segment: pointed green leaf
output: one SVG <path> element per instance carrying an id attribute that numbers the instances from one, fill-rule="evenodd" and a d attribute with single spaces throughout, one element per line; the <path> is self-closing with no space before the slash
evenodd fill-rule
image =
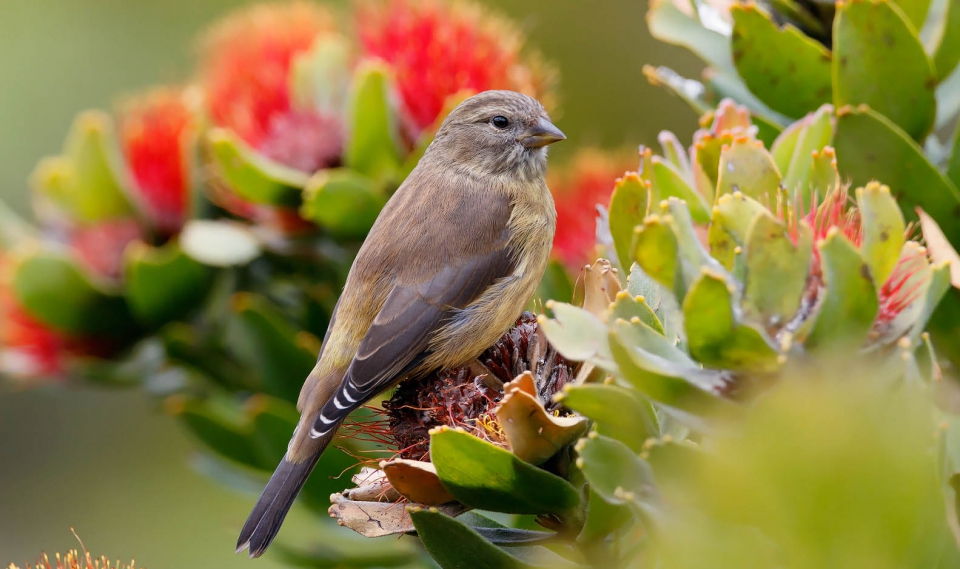
<path id="1" fill-rule="evenodd" d="M 234 193 L 241 198 L 251 202 L 286 207 L 296 207 L 300 205 L 302 189 L 306 186 L 309 176 L 305 173 L 273 161 L 256 152 L 231 131 L 226 129 L 214 128 L 207 135 L 211 156 L 218 173 Z"/>
<path id="2" fill-rule="evenodd" d="M 843 349 L 856 348 L 863 344 L 871 328 L 879 306 L 877 292 L 867 264 L 850 241 L 834 228 L 828 234 L 826 239 L 817 244 L 820 254 L 825 290 L 813 328 L 806 342 L 807 349 L 820 351 L 829 350 L 841 353 Z"/>
<path id="3" fill-rule="evenodd" d="M 633 296 L 627 291 L 620 291 L 617 295 L 615 301 L 611 305 L 607 323 L 611 322 L 618 318 L 629 321 L 636 318 L 662 335 L 664 332 L 662 324 L 658 318 L 653 308 L 650 307 L 643 296 Z"/>
<path id="4" fill-rule="evenodd" d="M 956 68 L 960 60 L 960 4 L 954 1 L 947 1 L 946 12 L 944 16 L 943 30 L 940 42 L 934 54 L 934 64 L 941 82 L 947 78 Z"/>
<path id="5" fill-rule="evenodd" d="M 641 176 L 651 179 L 651 202 L 655 203 L 672 197 L 680 199 L 687 203 L 693 221 L 704 224 L 710 220 L 707 205 L 702 196 L 693 189 L 677 168 L 659 156 L 645 155 L 641 148 Z"/>
<path id="6" fill-rule="evenodd" d="M 815 194 L 822 197 L 829 195 L 841 186 L 840 176 L 837 167 L 836 153 L 834 149 L 828 146 L 821 151 L 812 153 L 812 159 L 813 159 L 809 181 L 810 195 Z M 805 203 L 806 208 L 810 206 L 810 203 Z"/>
<path id="7" fill-rule="evenodd" d="M 734 22 L 732 37 L 733 57 L 739 74 L 753 93 L 773 109 L 791 117 L 799 117 L 831 101 L 831 54 L 827 49 L 789 24 L 780 27 L 765 13 L 754 4 L 733 5 L 731 12 Z"/>
<path id="8" fill-rule="evenodd" d="M 72 219 L 83 224 L 132 215 L 134 211 L 121 181 L 120 168 L 120 156 L 113 137 L 113 125 L 109 116 L 99 111 L 88 111 L 79 115 L 74 122 L 68 135 L 62 156 L 44 159 L 33 172 L 31 180 L 34 191 L 42 201 L 48 201 L 58 210 L 65 213 Z"/>
<path id="9" fill-rule="evenodd" d="M 915 208 L 920 207 L 934 218 L 944 231 L 951 243 L 960 244 L 960 191 L 934 166 L 925 157 L 921 148 L 901 130 L 884 117 L 867 108 L 846 108 L 838 111 L 837 128 L 835 143 L 839 170 L 842 178 L 862 187 L 872 180 L 879 180 L 890 187 L 908 221 L 916 219 Z"/>
<path id="10" fill-rule="evenodd" d="M 389 71 L 384 64 L 376 62 L 365 62 L 355 71 L 349 99 L 348 120 L 348 138 L 344 158 L 345 165 L 374 180 L 387 180 L 397 176 L 402 160 L 400 149 L 396 112 L 391 103 L 391 80 Z"/>
<path id="11" fill-rule="evenodd" d="M 784 174 L 783 185 L 792 196 L 798 193 L 802 196 L 806 207 L 810 206 L 813 187 L 812 179 L 815 153 L 821 153 L 831 142 L 834 135 L 834 113 L 832 105 L 825 105 L 798 122 L 795 141 L 791 142 L 784 141 L 782 147 L 780 138 L 774 145 L 773 153 L 776 161 Z M 826 194 L 820 193 L 821 198 Z"/>
<path id="12" fill-rule="evenodd" d="M 277 308 L 264 297 L 251 293 L 239 293 L 233 298 L 233 316 L 230 321 L 227 338 L 229 350 L 248 367 L 256 371 L 265 392 L 287 401 L 296 402 L 304 380 L 315 366 L 317 350 L 310 347 L 320 343 L 306 332 L 300 332 L 287 321 Z"/>
<path id="13" fill-rule="evenodd" d="M 761 142 L 742 137 L 735 140 L 732 145 L 723 149 L 720 158 L 717 197 L 739 191 L 750 197 L 775 203 L 777 192 L 780 186 L 781 176 L 772 157 L 763 147 Z"/>
<path id="14" fill-rule="evenodd" d="M 645 440 L 651 437 L 659 436 L 659 428 L 656 414 L 651 404 L 640 396 L 636 391 L 609 384 L 586 383 L 579 385 L 569 385 L 554 399 L 566 407 L 590 419 L 595 423 L 600 434 L 619 440 L 636 452 L 640 451 Z"/>
<path id="15" fill-rule="evenodd" d="M 795 245 L 786 226 L 767 212 L 756 217 L 749 231 L 745 249 L 746 279 L 743 302 L 745 310 L 750 316 L 757 316 L 764 325 L 778 327 L 787 323 L 797 311 L 806 288 L 812 253 L 813 241 L 812 231 L 806 223 L 798 223 Z"/>
<path id="16" fill-rule="evenodd" d="M 459 501 L 468 506 L 507 513 L 524 514 L 560 514 L 577 506 L 580 500 L 578 492 L 568 483 L 559 477 L 524 462 L 508 451 L 460 430 L 442 428 L 431 433 L 430 454 L 444 487 Z"/>
<path id="17" fill-rule="evenodd" d="M 935 90 L 937 79 L 932 63 L 927 56 L 914 28 L 895 4 L 878 0 L 864 0 L 839 4 L 834 24 L 834 102 L 836 106 L 866 104 L 898 125 L 915 140 L 922 140 L 933 126 L 936 112 Z"/>
<path id="18" fill-rule="evenodd" d="M 861 218 L 862 239 L 860 245 L 860 253 L 865 260 L 875 283 L 884 283 L 892 273 L 900 258 L 900 252 L 905 241 L 905 224 L 902 213 L 891 195 L 888 187 L 875 183 L 870 183 L 865 187 L 856 189 L 857 203 Z"/>
<path id="19" fill-rule="evenodd" d="M 733 292 L 730 285 L 719 275 L 704 271 L 699 279 L 695 281 L 683 302 L 683 310 L 688 349 L 692 357 L 706 366 L 724 369 L 763 372 L 773 371 L 779 367 L 779 352 L 761 332 L 737 321 L 733 305 Z"/>
<path id="20" fill-rule="evenodd" d="M 577 463 L 593 490 L 610 504 L 647 503 L 656 500 L 656 490 L 652 470 L 636 453 L 624 444 L 611 438 L 592 433 L 587 437 L 580 440 L 575 447 L 579 456 Z"/>
<path id="21" fill-rule="evenodd" d="M 79 335 L 92 334 L 124 339 L 136 328 L 124 298 L 101 289 L 90 281 L 73 261 L 63 256 L 44 251 L 24 251 L 23 255 L 16 258 L 12 285 L 17 301 L 37 320 L 61 332 Z"/>
<path id="22" fill-rule="evenodd" d="M 610 201 L 609 214 L 609 224 L 611 233 L 620 263 L 626 266 L 631 262 L 631 247 L 634 235 L 634 228 L 641 223 L 649 210 L 650 191 L 649 184 L 643 180 L 635 173 L 628 173 L 616 181 Z"/>
<path id="23" fill-rule="evenodd" d="M 642 268 L 645 273 L 658 282 L 672 290 L 675 286 L 679 275 L 677 255 L 679 248 L 676 237 L 671 227 L 659 216 L 650 216 L 645 219 L 644 224 L 635 228 L 634 246 L 632 258 Z"/>
<path id="24" fill-rule="evenodd" d="M 385 197 L 374 181 L 352 170 L 343 168 L 321 171 L 311 178 L 304 192 L 304 202 L 300 211 L 302 216 L 328 230 L 333 236 L 341 238 L 362 238 L 368 233 L 386 201 Z"/>
<path id="25" fill-rule="evenodd" d="M 153 247 L 138 241 L 130 244 L 125 251 L 125 286 L 123 291 L 132 312 L 145 325 L 155 325 L 184 316 L 202 301 L 210 285 L 213 274 L 211 268 L 203 265 L 184 254 L 175 240 L 160 247 Z"/>
<path id="26" fill-rule="evenodd" d="M 690 171 L 690 166 L 686 148 L 680 142 L 676 135 L 669 131 L 661 131 L 658 135 L 658 141 L 661 146 L 664 158 L 680 172 L 686 172 Z"/>

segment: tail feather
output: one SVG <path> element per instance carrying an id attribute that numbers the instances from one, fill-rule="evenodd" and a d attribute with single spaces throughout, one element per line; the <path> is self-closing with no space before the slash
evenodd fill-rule
<path id="1" fill-rule="evenodd" d="M 322 453 L 334 436 L 332 434 L 316 441 L 317 447 L 313 454 L 301 462 L 290 462 L 285 456 L 272 476 L 241 531 L 236 550 L 238 553 L 249 547 L 249 558 L 261 557 L 278 533 L 280 527 L 293 503 L 319 459 Z"/>

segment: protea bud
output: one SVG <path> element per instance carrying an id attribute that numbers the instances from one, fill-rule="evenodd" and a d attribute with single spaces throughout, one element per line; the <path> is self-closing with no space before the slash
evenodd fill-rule
<path id="1" fill-rule="evenodd" d="M 536 58 L 523 56 L 524 38 L 510 21 L 488 12 L 475 4 L 464 2 L 391 0 L 384 2 L 364 2 L 357 11 L 357 27 L 363 56 L 382 59 L 393 69 L 404 111 L 405 126 L 409 136 L 414 139 L 437 119 L 448 97 L 464 90 L 474 92 L 492 89 L 508 89 L 523 92 L 549 104 L 552 75 Z"/>

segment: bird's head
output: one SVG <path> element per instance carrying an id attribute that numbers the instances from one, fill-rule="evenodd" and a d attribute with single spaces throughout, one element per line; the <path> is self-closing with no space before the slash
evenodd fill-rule
<path id="1" fill-rule="evenodd" d="M 430 149 L 431 154 L 444 163 L 478 176 L 518 176 L 526 180 L 542 177 L 546 169 L 546 146 L 565 139 L 565 135 L 552 123 L 542 105 L 534 98 L 512 91 L 493 90 L 483 92 L 468 98 L 454 109 L 443 122 Z"/>

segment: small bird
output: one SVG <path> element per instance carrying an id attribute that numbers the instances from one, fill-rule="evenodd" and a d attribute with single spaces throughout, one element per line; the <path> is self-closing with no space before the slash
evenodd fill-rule
<path id="1" fill-rule="evenodd" d="M 511 91 L 486 91 L 466 99 L 447 116 L 420 161 L 381 211 L 352 265 L 326 332 L 316 366 L 306 379 L 297 402 L 301 417 L 284 456 L 241 531 L 236 552 L 249 548 L 250 558 L 262 555 L 277 533 L 296 496 L 342 422 L 353 411 L 400 380 L 459 365 L 475 359 L 511 326 L 535 291 L 548 261 L 556 225 L 555 204 L 545 181 L 547 145 L 567 138 L 550 120 L 542 105 L 531 97 Z"/>

